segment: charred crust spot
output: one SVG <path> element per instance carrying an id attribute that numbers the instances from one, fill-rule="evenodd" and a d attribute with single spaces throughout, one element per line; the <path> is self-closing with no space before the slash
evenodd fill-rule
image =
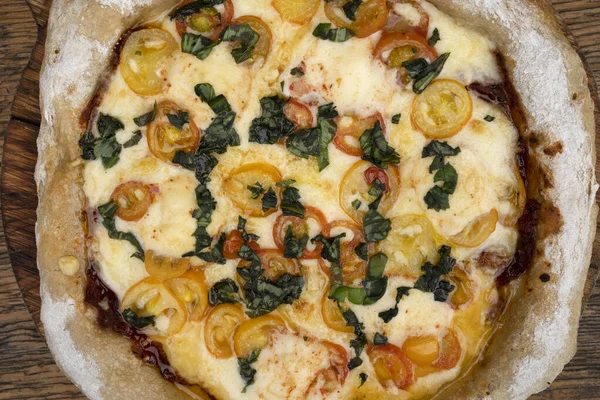
<path id="1" fill-rule="evenodd" d="M 535 134 L 533 133 L 529 135 L 528 140 L 529 144 L 533 146 L 534 147 L 539 144 L 539 140 Z"/>
<path id="2" fill-rule="evenodd" d="M 557 207 L 550 203 L 544 202 L 540 211 L 540 219 L 541 223 L 539 227 L 539 238 L 542 240 L 550 236 L 558 234 L 564 222 L 560 211 Z"/>
<path id="3" fill-rule="evenodd" d="M 557 141 L 547 146 L 543 149 L 544 154 L 549 155 L 547 156 L 553 157 L 557 154 L 562 153 L 563 149 L 563 145 L 561 141 Z"/>
<path id="4" fill-rule="evenodd" d="M 577 93 L 573 93 L 572 98 L 572 100 L 577 100 L 578 96 L 578 95 Z"/>
<path id="5" fill-rule="evenodd" d="M 550 281 L 550 275 L 546 273 L 544 273 L 540 275 L 539 278 L 541 282 L 545 283 Z"/>

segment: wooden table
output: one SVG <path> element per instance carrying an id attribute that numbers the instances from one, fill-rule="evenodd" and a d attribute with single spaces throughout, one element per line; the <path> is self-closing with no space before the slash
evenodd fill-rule
<path id="1" fill-rule="evenodd" d="M 38 101 L 38 73 L 41 65 L 48 12 L 51 0 L 0 0 L 0 117 L 0 160 L 4 152 L 12 155 L 4 159 L 8 164 L 0 164 L 6 173 L 3 177 L 3 198 L 4 220 L 0 222 L 0 353 L 2 357 L 0 364 L 0 399 L 79 399 L 83 397 L 76 387 L 71 384 L 56 366 L 36 326 L 39 321 L 39 305 L 36 298 L 35 243 L 32 239 L 33 217 L 23 218 L 24 214 L 32 217 L 36 202 L 35 187 L 29 168 L 35 160 L 35 148 L 24 151 L 19 138 L 24 138 L 29 142 L 36 137 L 40 121 Z M 600 288 L 594 288 L 581 318 L 578 353 L 547 391 L 532 397 L 536 399 L 600 399 Z M 597 82 L 600 82 L 600 0 L 550 0 L 563 19 L 579 45 Z M 600 237 L 595 240 L 592 267 L 596 272 L 600 264 Z M 9 228 L 8 232 L 19 232 L 19 235 L 12 235 L 7 247 L 3 222 Z M 16 268 L 16 278 L 10 260 L 16 265 L 29 265 L 28 269 Z M 11 182 L 24 182 L 18 187 L 10 187 Z"/>

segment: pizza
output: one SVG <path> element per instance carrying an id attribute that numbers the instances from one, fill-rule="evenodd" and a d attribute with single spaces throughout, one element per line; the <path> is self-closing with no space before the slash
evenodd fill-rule
<path id="1" fill-rule="evenodd" d="M 574 353 L 578 316 L 596 218 L 592 103 L 582 62 L 567 42 L 547 6 L 534 1 L 473 2 L 398 0 L 283 0 L 94 1 L 54 2 L 41 82 L 43 118 L 36 175 L 40 198 L 37 230 L 43 320 L 49 346 L 66 374 L 91 398 L 115 398 L 318 399 L 523 398 L 546 387 Z"/>

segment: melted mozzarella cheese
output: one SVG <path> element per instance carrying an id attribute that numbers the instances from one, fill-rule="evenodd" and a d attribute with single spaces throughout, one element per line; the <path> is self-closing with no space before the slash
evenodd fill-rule
<path id="1" fill-rule="evenodd" d="M 422 198 L 434 184 L 428 169 L 432 159 L 420 157 L 429 140 L 411 122 L 411 110 L 416 94 L 397 83 L 396 72 L 371 55 L 381 34 L 340 43 L 318 40 L 311 33 L 318 22 L 327 21 L 322 6 L 311 23 L 301 26 L 284 22 L 268 0 L 234 1 L 236 17 L 256 14 L 270 27 L 273 37 L 270 56 L 262 63 L 237 65 L 229 53 L 234 45 L 223 42 L 204 60 L 177 51 L 172 55 L 166 76 L 167 90 L 159 96 L 141 97 L 131 90 L 116 70 L 98 111 L 119 118 L 126 127 L 117 133 L 117 140 L 124 144 L 139 129 L 132 119 L 150 111 L 155 101 L 171 100 L 188 112 L 200 129 L 207 129 L 215 113 L 194 94 L 195 84 L 209 82 L 218 94 L 224 94 L 237 115 L 234 124 L 242 143 L 217 156 L 219 161 L 207 186 L 217 203 L 207 230 L 212 237 L 236 228 L 239 216 L 244 214 L 226 194 L 223 183 L 237 167 L 250 162 L 266 162 L 277 168 L 284 179 L 294 179 L 304 205 L 319 208 L 329 222 L 350 219 L 339 204 L 340 181 L 359 158 L 342 153 L 332 142 L 328 147 L 330 165 L 320 173 L 314 159 L 297 158 L 280 145 L 262 145 L 247 142 L 251 121 L 261 114 L 259 99 L 279 93 L 306 101 L 314 115 L 318 105 L 333 102 L 340 114 L 365 117 L 380 113 L 384 121 L 387 140 L 400 154 L 400 196 L 386 216 L 391 217 L 413 214 L 428 217 L 435 230 L 435 245 L 444 243 L 478 216 L 494 208 L 506 214 L 514 207 L 509 196 L 518 184 L 513 166 L 518 132 L 499 107 L 483 101 L 473 95 L 473 117 L 456 136 L 446 139 L 451 146 L 461 148 L 461 153 L 449 159 L 458 172 L 458 186 L 450 198 L 450 209 L 439 212 L 428 209 Z M 339 344 L 353 357 L 349 344 L 354 335 L 329 329 L 321 314 L 321 300 L 330 287 L 321 262 L 302 260 L 302 268 L 305 284 L 300 298 L 290 305 L 283 305 L 275 312 L 284 318 L 290 331 L 276 335 L 252 366 L 257 370 L 256 381 L 244 394 L 236 358 L 216 359 L 204 344 L 204 322 L 188 322 L 178 334 L 160 339 L 175 370 L 188 382 L 200 384 L 219 399 L 259 399 L 302 398 L 318 370 L 329 366 L 329 353 L 323 341 Z M 193 172 L 153 157 L 144 138 L 138 145 L 122 150 L 119 163 L 106 171 L 98 160 L 85 162 L 84 191 L 91 209 L 107 203 L 116 185 L 133 180 L 155 185 L 159 189 L 147 214 L 140 221 L 128 222 L 116 218 L 117 229 L 135 234 L 145 249 L 174 258 L 194 249 L 196 222 L 191 213 L 197 207 L 194 190 L 197 183 Z M 377 331 L 386 335 L 391 343 L 401 347 L 406 338 L 416 336 L 438 336 L 452 328 L 457 330 L 466 363 L 477 356 L 491 331 L 487 319 L 498 301 L 493 272 L 468 268 L 468 275 L 476 289 L 472 303 L 456 310 L 444 302 L 436 302 L 431 294 L 414 289 L 400 301 L 398 315 L 386 324 L 377 314 L 394 307 L 397 287 L 414 285 L 414 277 L 390 276 L 385 296 L 371 306 L 357 306 L 346 301 L 343 305 L 356 313 L 370 342 Z M 502 80 L 494 56 L 495 47 L 489 39 L 462 26 L 427 3 L 422 3 L 430 18 L 430 32 L 437 27 L 442 38 L 435 46 L 437 53 L 452 52 L 439 77 L 455 79 L 466 85 L 473 82 L 492 83 Z M 148 276 L 143 262 L 130 256 L 136 249 L 126 241 L 110 239 L 103 227 L 97 224 L 90 230 L 94 236 L 91 251 L 103 280 L 121 298 L 130 286 Z M 350 373 L 343 387 L 330 398 L 381 398 L 408 399 L 431 393 L 460 374 L 462 361 L 456 367 L 420 378 L 406 391 L 384 389 L 378 382 L 368 357 L 363 353 L 364 364 Z M 497 224 L 495 231 L 477 248 L 453 247 L 452 254 L 461 264 L 487 248 L 502 248 L 508 255 L 514 252 L 517 235 L 515 228 Z M 258 242 L 261 248 L 276 248 L 272 230 L 279 211 L 264 218 L 248 217 L 247 230 L 260 236 Z M 194 258 L 193 263 L 204 271 L 206 287 L 226 278 L 236 279 L 237 260 L 229 260 L 224 264 L 208 264 Z M 420 15 L 411 5 L 396 5 L 394 10 L 416 24 Z M 302 78 L 290 75 L 290 70 L 303 62 L 305 74 Z M 175 23 L 167 18 L 162 27 L 177 38 Z M 358 373 L 366 372 L 371 378 L 358 390 Z M 402 114 L 399 124 L 390 123 L 392 115 Z M 496 117 L 492 123 L 482 120 L 487 114 Z"/>

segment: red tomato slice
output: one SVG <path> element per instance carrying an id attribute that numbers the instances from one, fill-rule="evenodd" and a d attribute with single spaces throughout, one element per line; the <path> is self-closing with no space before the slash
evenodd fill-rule
<path id="1" fill-rule="evenodd" d="M 380 346 L 368 346 L 367 353 L 375 370 L 377 379 L 383 387 L 395 386 L 399 389 L 405 389 L 413 382 L 413 365 L 400 348 L 391 344 L 387 344 Z"/>
<path id="2" fill-rule="evenodd" d="M 327 222 L 326 218 L 320 210 L 314 207 L 306 206 L 306 210 L 304 219 L 298 217 L 279 215 L 273 227 L 273 235 L 275 243 L 280 250 L 284 250 L 284 240 L 286 231 L 288 226 L 291 226 L 294 234 L 298 237 L 302 236 L 304 234 L 310 235 L 308 221 L 312 219 L 318 224 L 319 230 L 324 236 L 328 236 Z M 313 249 L 309 251 L 308 247 L 303 251 L 302 259 L 315 259 L 321 257 L 322 243 L 316 242 Z"/>
<path id="3" fill-rule="evenodd" d="M 182 36 L 189 26 L 193 29 L 193 25 L 192 18 L 202 18 L 211 28 L 207 31 L 201 33 L 213 41 L 217 41 L 223 29 L 227 27 L 232 21 L 234 13 L 234 7 L 231 0 L 226 0 L 223 4 L 224 10 L 216 15 L 212 15 L 207 13 L 199 13 L 188 17 L 183 22 L 176 20 L 176 29 L 179 35 Z M 180 7 L 195 1 L 193 0 L 185 0 L 177 6 Z"/>
<path id="4" fill-rule="evenodd" d="M 118 208 L 115 214 L 120 218 L 127 221 L 136 221 L 142 218 L 147 212 L 154 199 L 152 191 L 149 185 L 136 181 L 130 181 L 118 185 L 114 190 L 111 196 L 111 200 L 117 204 Z"/>

